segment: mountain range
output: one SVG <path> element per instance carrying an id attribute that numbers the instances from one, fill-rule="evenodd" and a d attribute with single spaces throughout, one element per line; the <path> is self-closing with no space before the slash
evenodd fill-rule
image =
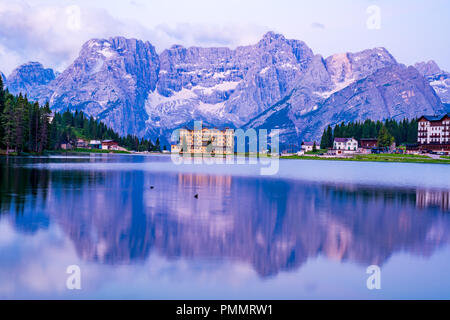
<path id="1" fill-rule="evenodd" d="M 282 35 L 269 31 L 258 43 L 233 49 L 173 46 L 158 54 L 151 43 L 122 37 L 90 40 L 83 45 L 76 60 L 60 74 L 35 61 L 19 66 L 7 78 L 2 74 L 10 93 L 24 93 L 31 99 L 49 103 L 53 111 L 80 110 L 104 122 L 121 134 L 131 134 L 154 139 L 159 136 L 166 145 L 172 131 L 200 119 L 206 125 L 219 127 L 280 129 L 280 142 L 299 145 L 303 140 L 319 140 L 324 127 L 345 121 L 413 118 L 425 114 L 437 114 L 449 111 L 450 101 L 450 74 L 440 69 L 434 61 L 421 62 L 409 67 L 401 64 L 384 48 L 374 48 L 355 53 L 336 54 L 326 58 L 313 52 L 303 41 L 287 39 Z"/>

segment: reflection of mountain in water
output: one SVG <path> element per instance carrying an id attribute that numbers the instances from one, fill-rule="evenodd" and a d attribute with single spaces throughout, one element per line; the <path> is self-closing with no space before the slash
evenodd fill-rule
<path id="1" fill-rule="evenodd" d="M 252 264 L 261 276 L 273 275 L 282 270 L 289 270 L 300 267 L 307 259 L 323 255 L 330 259 L 368 264 L 383 264 L 394 253 L 402 251 L 428 256 L 439 246 L 449 242 L 450 216 L 441 212 L 449 206 L 434 207 L 436 201 L 424 201 L 423 191 L 394 189 L 315 184 L 293 181 L 257 178 L 188 174 L 145 173 L 140 171 L 53 171 L 1 166 L 0 202 L 2 214 L 15 213 L 16 228 L 29 233 L 48 226 L 49 222 L 56 222 L 73 241 L 78 253 L 83 259 L 112 264 L 133 262 L 146 259 L 152 250 L 171 258 L 181 257 L 195 259 L 234 259 Z M 194 194 L 199 194 L 199 199 L 194 198 Z"/>

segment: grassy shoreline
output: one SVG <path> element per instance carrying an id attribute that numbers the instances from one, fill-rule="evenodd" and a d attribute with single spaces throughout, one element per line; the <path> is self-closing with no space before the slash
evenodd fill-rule
<path id="1" fill-rule="evenodd" d="M 61 150 L 53 151 L 49 151 L 49 153 L 51 153 L 55 152 L 59 154 L 63 153 L 90 153 L 109 154 L 111 153 L 116 154 L 128 154 L 132 153 L 129 151 L 109 150 L 93 149 L 89 149 L 77 148 L 78 149 L 66 150 Z"/>
<path id="2" fill-rule="evenodd" d="M 20 153 L 12 152 L 7 155 L 9 156 L 43 156 L 54 155 L 77 154 L 85 154 L 89 153 L 104 154 L 132 154 L 132 152 L 128 151 L 109 150 L 89 149 L 74 149 L 70 150 L 55 150 L 45 151 L 40 154 L 38 153 L 31 153 L 27 152 L 27 153 L 24 152 Z M 7 156 L 5 150 L 0 150 L 0 156 Z"/>
<path id="3" fill-rule="evenodd" d="M 442 156 L 439 158 L 431 158 L 425 155 L 415 155 L 393 154 L 369 154 L 365 155 L 355 155 L 351 157 L 326 157 L 315 155 L 306 155 L 300 156 L 296 155 L 286 156 L 280 156 L 279 159 L 315 160 L 324 161 L 338 161 L 371 162 L 409 163 L 425 163 L 446 164 L 450 164 L 450 156 Z M 27 153 L 15 154 L 17 153 L 10 153 L 9 156 L 38 156 L 61 155 L 92 154 L 92 153 L 99 154 L 133 154 L 133 152 L 127 151 L 104 150 L 92 149 L 74 149 L 72 150 L 62 150 L 46 151 L 41 154 Z M 234 154 L 233 156 L 273 158 L 268 155 L 244 154 Z M 0 150 L 0 156 L 6 156 L 6 152 L 4 150 Z"/>
<path id="4" fill-rule="evenodd" d="M 444 158 L 434 159 L 427 156 L 421 155 L 411 155 L 389 154 L 371 154 L 367 155 L 356 155 L 352 157 L 330 157 L 308 156 L 299 156 L 295 155 L 291 156 L 283 156 L 279 158 L 284 159 L 297 159 L 306 160 L 339 161 L 344 161 L 367 162 L 379 162 L 402 163 L 429 163 L 446 164 L 450 164 L 450 157 Z"/>

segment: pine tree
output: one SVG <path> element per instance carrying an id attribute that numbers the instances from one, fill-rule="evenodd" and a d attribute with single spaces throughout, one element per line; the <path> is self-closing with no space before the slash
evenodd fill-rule
<path id="1" fill-rule="evenodd" d="M 73 115 L 68 109 L 63 113 L 62 118 L 62 122 L 63 126 L 73 126 Z"/>
<path id="2" fill-rule="evenodd" d="M 1 74 L 0 75 L 0 118 L 2 115 L 5 107 L 6 97 L 6 93 L 4 89 L 3 80 Z M 0 120 L 0 149 L 4 146 L 3 141 L 4 133 L 4 129 L 2 125 L 1 124 L 1 117 Z"/>
<path id="3" fill-rule="evenodd" d="M 9 150 L 13 149 L 17 152 L 34 152 L 41 153 L 45 150 L 58 149 L 62 143 L 76 144 L 77 135 L 82 135 L 85 139 L 100 140 L 115 140 L 122 146 L 134 151 L 147 151 L 161 150 L 160 140 L 157 138 L 155 146 L 150 140 L 142 138 L 141 139 L 134 135 L 121 136 L 103 123 L 93 118 L 92 116 L 88 118 L 82 111 L 76 111 L 73 114 L 68 108 L 63 114 L 55 113 L 52 121 L 50 122 L 51 111 L 48 103 L 41 107 L 37 102 L 33 103 L 29 102 L 26 96 L 14 96 L 2 89 L 2 83 L 0 80 L 0 147 Z"/>
<path id="4" fill-rule="evenodd" d="M 328 148 L 328 144 L 329 140 L 327 129 L 325 128 L 323 132 L 320 144 L 320 148 L 322 149 L 326 149 Z"/>
<path id="5" fill-rule="evenodd" d="M 40 125 L 38 145 L 38 152 L 41 153 L 48 147 L 49 143 L 49 132 L 50 127 L 49 118 L 51 114 L 51 111 L 48 102 L 47 102 L 40 112 L 40 117 L 39 121 Z"/>
<path id="6" fill-rule="evenodd" d="M 14 108 L 12 99 L 6 99 L 5 106 L 3 112 L 1 116 L 1 126 L 4 130 L 3 142 L 6 147 L 7 155 L 10 149 L 15 148 L 15 135 L 14 112 Z"/>
<path id="7" fill-rule="evenodd" d="M 390 147 L 394 141 L 395 141 L 393 136 L 391 135 L 386 127 L 387 126 L 382 126 L 380 129 L 378 137 L 378 146 L 381 147 Z"/>
<path id="8" fill-rule="evenodd" d="M 28 135 L 28 146 L 29 150 L 36 152 L 38 152 L 38 142 L 40 126 L 40 108 L 38 103 L 37 102 L 29 106 L 29 116 Z"/>
<path id="9" fill-rule="evenodd" d="M 328 141 L 327 148 L 333 148 L 334 141 L 333 132 L 333 131 L 330 125 L 329 125 L 327 129 L 327 133 Z"/>
<path id="10" fill-rule="evenodd" d="M 412 144 L 417 142 L 418 132 L 418 124 L 417 120 L 412 120 L 409 125 L 408 127 L 406 141 L 407 143 L 411 143 Z"/>
<path id="11" fill-rule="evenodd" d="M 13 119 L 16 140 L 15 147 L 15 152 L 22 152 L 24 147 L 24 143 L 26 140 L 28 117 L 26 110 L 26 106 L 27 100 L 20 94 L 16 102 L 16 106 L 14 109 L 14 121 Z"/>
<path id="12" fill-rule="evenodd" d="M 58 114 L 55 114 L 55 115 L 51 123 L 50 122 L 49 130 L 50 134 L 49 135 L 49 149 L 57 149 L 58 139 L 58 132 L 57 123 L 56 119 Z"/>
<path id="13" fill-rule="evenodd" d="M 325 128 L 321 139 L 320 146 L 321 149 L 327 149 L 332 147 L 333 141 L 333 136 L 331 126 L 327 126 L 329 127 Z"/>
<path id="14" fill-rule="evenodd" d="M 362 123 L 357 121 L 357 122 L 342 123 L 335 126 L 330 135 L 323 133 L 321 142 L 321 146 L 324 144 L 325 136 L 331 137 L 330 147 L 333 143 L 334 137 L 353 137 L 358 140 L 362 138 L 371 138 L 378 137 L 381 129 L 384 125 L 389 133 L 394 139 L 395 142 L 399 145 L 407 143 L 417 143 L 417 119 L 409 120 L 405 119 L 401 121 L 397 121 L 393 119 L 389 119 L 384 121 L 373 121 L 368 119 Z"/>

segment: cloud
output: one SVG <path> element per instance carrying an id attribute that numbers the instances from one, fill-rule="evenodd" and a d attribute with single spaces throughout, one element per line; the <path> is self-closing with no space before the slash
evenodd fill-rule
<path id="1" fill-rule="evenodd" d="M 25 3 L 4 3 L 0 4 L 0 34 L 3 56 L 12 56 L 17 58 L 2 59 L 0 63 L 0 69 L 8 74 L 14 66 L 10 64 L 16 60 L 24 62 L 29 60 L 40 61 L 45 65 L 60 69 L 64 67 L 75 58 L 82 44 L 91 38 L 98 37 L 105 37 L 117 35 L 145 35 L 145 30 L 132 23 L 125 24 L 111 17 L 104 9 L 82 9 L 76 6 L 31 6 Z"/>
<path id="2" fill-rule="evenodd" d="M 23 62 L 22 61 L 21 57 L 16 53 L 10 50 L 9 50 L 0 43 L 0 73 L 2 73 L 5 77 L 9 74 L 11 70 L 11 66 L 16 66 Z"/>
<path id="3" fill-rule="evenodd" d="M 159 36 L 159 41 L 169 42 L 169 45 L 176 44 L 182 44 L 186 46 L 219 46 L 236 47 L 236 46 L 249 44 L 258 41 L 264 33 L 268 31 L 268 28 L 250 25 L 237 25 L 227 26 L 181 23 L 174 26 L 162 25 L 158 25 L 154 30 Z"/>
<path id="4" fill-rule="evenodd" d="M 219 26 L 183 23 L 172 26 L 166 25 L 159 25 L 153 28 L 147 28 L 132 20 L 121 20 L 112 16 L 104 9 L 73 5 L 67 6 L 61 5 L 33 6 L 23 2 L 17 3 L 10 3 L 0 2 L 0 70 L 7 75 L 20 64 L 30 61 L 39 61 L 45 66 L 61 71 L 66 67 L 76 58 L 83 43 L 93 38 L 107 38 L 115 36 L 131 37 L 151 42 L 160 51 L 176 43 L 186 46 L 234 46 L 256 42 L 268 28 L 247 25 Z"/>
<path id="5" fill-rule="evenodd" d="M 313 22 L 311 25 L 312 28 L 321 29 L 325 29 L 325 25 L 321 23 L 317 22 Z"/>

